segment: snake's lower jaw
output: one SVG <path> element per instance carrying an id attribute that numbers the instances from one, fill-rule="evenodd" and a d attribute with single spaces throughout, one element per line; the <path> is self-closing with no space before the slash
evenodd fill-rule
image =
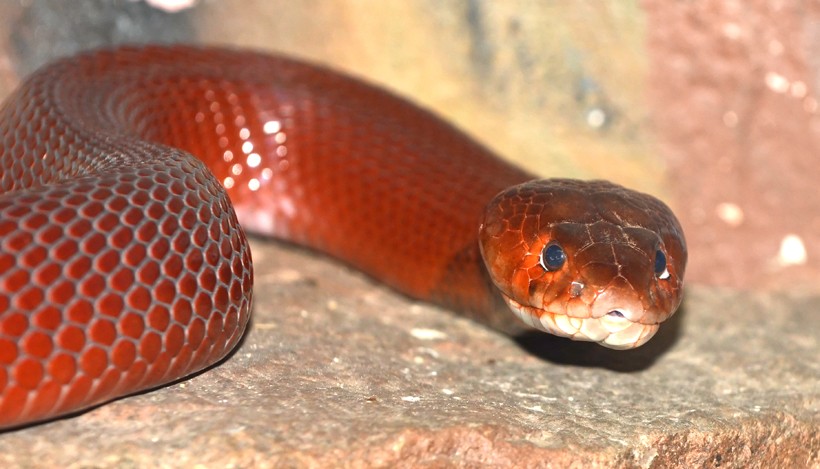
<path id="1" fill-rule="evenodd" d="M 520 304 L 506 295 L 502 295 L 505 301 L 518 318 L 528 325 L 544 332 L 574 340 L 595 342 L 607 348 L 624 350 L 639 347 L 652 338 L 659 328 L 659 324 L 644 324 L 632 321 L 623 317 L 612 315 L 607 315 L 597 318 L 583 318 L 571 317 L 565 314 L 550 312 L 537 308 Z"/>

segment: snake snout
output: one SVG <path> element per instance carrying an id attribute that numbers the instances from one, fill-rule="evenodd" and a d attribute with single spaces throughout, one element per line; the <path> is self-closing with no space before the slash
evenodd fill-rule
<path id="1" fill-rule="evenodd" d="M 597 295 L 590 306 L 591 317 L 600 318 L 607 318 L 610 320 L 626 320 L 632 322 L 645 322 L 645 318 L 647 308 L 642 299 L 641 295 L 624 280 L 620 276 L 612 281 L 609 285 L 597 288 Z"/>

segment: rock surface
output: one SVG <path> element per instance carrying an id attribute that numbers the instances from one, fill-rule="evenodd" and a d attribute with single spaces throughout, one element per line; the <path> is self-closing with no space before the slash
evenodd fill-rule
<path id="1" fill-rule="evenodd" d="M 317 467 L 653 467 L 818 467 L 820 417 L 820 365 L 816 359 L 820 327 L 818 299 L 771 295 L 749 296 L 726 290 L 692 288 L 682 312 L 647 345 L 634 351 L 618 352 L 539 334 L 514 340 L 433 307 L 409 301 L 331 261 L 269 242 L 254 242 L 253 251 L 257 266 L 255 319 L 244 343 L 227 362 L 190 380 L 149 393 L 122 399 L 76 417 L 0 435 L 0 466 L 86 467 L 90 466 Z"/>

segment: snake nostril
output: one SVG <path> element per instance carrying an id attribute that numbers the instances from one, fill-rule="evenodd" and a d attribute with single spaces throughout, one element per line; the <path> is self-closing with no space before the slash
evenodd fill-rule
<path id="1" fill-rule="evenodd" d="M 625 316 L 621 311 L 617 310 L 612 310 L 607 313 L 608 316 L 620 318 L 624 318 Z"/>

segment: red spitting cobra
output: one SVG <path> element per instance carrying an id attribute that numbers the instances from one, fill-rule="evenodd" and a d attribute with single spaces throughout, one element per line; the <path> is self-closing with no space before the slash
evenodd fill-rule
<path id="1" fill-rule="evenodd" d="M 332 71 L 283 58 L 244 51 L 178 46 L 130 48 L 92 52 L 51 64 L 32 75 L 0 108 L 0 428 L 14 427 L 59 416 L 178 379 L 217 362 L 237 344 L 249 319 L 252 296 L 252 258 L 243 230 L 296 242 L 340 259 L 410 296 L 440 304 L 508 333 L 526 325 L 575 339 L 595 341 L 612 348 L 632 348 L 646 342 L 679 305 L 687 253 L 682 230 L 672 212 L 657 199 L 603 181 L 541 180 L 501 160 L 444 121 L 391 94 Z M 522 322 L 506 311 L 508 304 Z"/>

